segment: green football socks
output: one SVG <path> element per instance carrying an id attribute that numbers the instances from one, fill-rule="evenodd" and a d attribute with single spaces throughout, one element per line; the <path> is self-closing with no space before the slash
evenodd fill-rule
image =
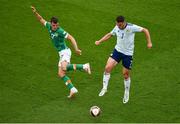
<path id="1" fill-rule="evenodd" d="M 79 70 L 83 70 L 83 64 L 68 64 L 66 68 L 68 70 L 66 71 Z"/>
<path id="2" fill-rule="evenodd" d="M 65 75 L 65 76 L 61 78 L 64 82 L 68 88 L 69 90 L 74 87 L 69 77 Z"/>

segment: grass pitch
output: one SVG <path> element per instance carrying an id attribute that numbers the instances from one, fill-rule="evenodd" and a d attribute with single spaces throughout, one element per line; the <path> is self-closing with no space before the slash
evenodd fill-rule
<path id="1" fill-rule="evenodd" d="M 54 0 L 50 1 L 32 0 L 28 1 L 20 0 L 16 1 L 10 0 L 0 0 L 0 22 L 1 26 L 0 35 L 0 122 L 94 122 L 180 122 L 180 65 L 180 44 L 179 40 L 180 24 L 179 22 L 180 18 L 179 0 L 153 0 L 149 1 L 145 0 L 72 0 Z M 116 39 L 113 38 L 99 46 L 95 46 L 94 42 L 108 32 L 112 30 L 115 24 L 115 19 L 117 15 L 124 15 L 127 21 L 144 27 L 148 28 L 151 34 L 153 44 L 153 48 L 149 51 L 146 47 L 145 37 L 142 33 L 136 34 L 135 43 L 135 52 L 131 80 L 132 78 L 130 100 L 125 106 L 122 102 L 124 87 L 121 71 L 122 67 L 120 63 L 114 70 L 111 75 L 110 83 L 108 93 L 103 97 L 97 97 L 102 85 L 102 76 L 106 62 L 116 43 Z M 92 69 L 92 76 L 81 72 L 72 72 L 68 73 L 79 92 L 76 98 L 72 100 L 67 99 L 68 91 L 62 80 L 58 78 L 57 71 L 58 55 L 51 42 L 47 30 L 37 21 L 30 8 L 30 5 L 34 5 L 42 16 L 48 21 L 52 15 L 60 18 L 60 25 L 68 32 L 74 36 L 82 50 L 82 56 L 78 56 L 73 53 L 71 63 L 81 63 L 90 62 Z M 99 118 L 94 118 L 89 115 L 89 108 L 94 105 L 98 106 L 102 109 L 102 113 Z M 71 44 L 67 43 L 71 49 Z"/>

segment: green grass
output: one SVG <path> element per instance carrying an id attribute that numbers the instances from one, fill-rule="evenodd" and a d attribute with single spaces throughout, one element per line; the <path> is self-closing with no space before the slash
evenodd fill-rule
<path id="1" fill-rule="evenodd" d="M 180 0 L 153 0 L 149 1 L 145 0 L 69 0 L 44 0 L 46 1 L 36 0 L 27 1 L 21 0 L 16 1 L 10 0 L 0 0 L 0 22 L 1 26 L 0 33 L 0 122 L 180 122 L 180 65 L 180 44 L 179 40 L 180 24 L 179 22 L 180 18 Z M 123 92 L 123 78 L 121 72 L 122 66 L 120 64 L 113 70 L 107 95 L 101 98 L 97 97 L 102 85 L 102 75 L 107 58 L 112 51 L 116 42 L 115 37 L 99 46 L 95 46 L 94 42 L 114 27 L 115 23 L 114 19 L 118 15 L 124 15 L 128 21 L 150 29 L 153 45 L 153 49 L 149 50 L 146 47 L 146 43 L 144 35 L 140 33 L 136 34 L 135 51 L 132 75 L 132 81 L 130 99 L 129 103 L 124 105 L 122 102 Z M 67 99 L 68 91 L 63 82 L 58 78 L 57 73 L 58 54 L 51 43 L 46 29 L 42 27 L 31 12 L 30 5 L 34 5 L 42 16 L 47 20 L 54 15 L 60 18 L 60 24 L 65 30 L 74 36 L 83 52 L 82 56 L 75 55 L 74 51 L 71 59 L 72 63 L 81 63 L 90 62 L 92 67 L 93 72 L 90 76 L 81 72 L 75 72 L 68 73 L 79 92 L 76 98 L 71 100 Z M 89 115 L 89 108 L 94 105 L 98 105 L 102 109 L 102 113 L 100 117 L 94 118 Z M 71 44 L 67 44 L 72 48 Z"/>

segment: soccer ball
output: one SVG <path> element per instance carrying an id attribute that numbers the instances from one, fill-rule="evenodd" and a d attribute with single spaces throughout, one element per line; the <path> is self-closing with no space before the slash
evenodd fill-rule
<path id="1" fill-rule="evenodd" d="M 90 114 L 94 117 L 96 117 L 100 115 L 101 111 L 101 109 L 97 106 L 92 106 L 90 109 Z"/>

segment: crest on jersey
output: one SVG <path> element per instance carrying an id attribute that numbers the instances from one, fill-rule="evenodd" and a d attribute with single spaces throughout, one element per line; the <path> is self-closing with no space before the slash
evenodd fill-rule
<path id="1" fill-rule="evenodd" d="M 58 33 L 53 34 L 57 37 L 58 35 Z"/>
<path id="2" fill-rule="evenodd" d="M 127 29 L 126 32 L 130 33 L 129 32 L 131 31 Z"/>

